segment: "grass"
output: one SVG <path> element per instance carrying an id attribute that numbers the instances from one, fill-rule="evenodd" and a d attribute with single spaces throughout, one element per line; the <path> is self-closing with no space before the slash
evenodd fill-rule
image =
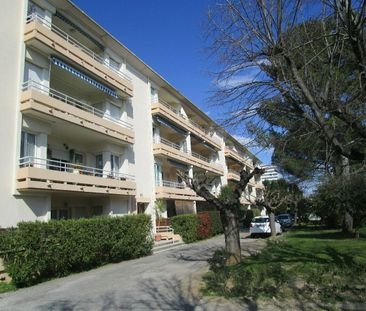
<path id="1" fill-rule="evenodd" d="M 281 300 L 292 299 L 317 303 L 336 303 L 349 302 L 362 303 L 366 301 L 366 227 L 361 230 L 360 239 L 354 239 L 336 230 L 327 230 L 315 227 L 300 229 L 289 232 L 282 238 L 268 241 L 268 246 L 260 254 L 246 258 L 241 264 L 231 267 L 226 267 L 216 260 L 215 266 L 211 264 L 211 271 L 205 276 L 206 286 L 204 293 L 211 295 L 222 295 L 228 297 L 237 297 L 252 300 L 275 297 Z"/>
<path id="2" fill-rule="evenodd" d="M 0 283 L 0 294 L 3 293 L 10 291 L 16 290 L 16 289 L 15 285 L 11 283 L 9 284 L 1 282 Z"/>

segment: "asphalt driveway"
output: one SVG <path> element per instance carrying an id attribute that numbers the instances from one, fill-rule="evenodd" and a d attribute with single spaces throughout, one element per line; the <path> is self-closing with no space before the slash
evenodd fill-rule
<path id="1" fill-rule="evenodd" d="M 200 297 L 199 293 L 200 279 L 208 266 L 207 261 L 216 249 L 224 246 L 223 235 L 201 242 L 187 245 L 147 257 L 129 261 L 104 266 L 100 268 L 43 283 L 35 286 L 0 295 L 0 310 L 89 310 L 222 310 L 236 310 L 243 308 L 234 303 L 219 299 L 208 299 Z M 245 234 L 241 240 L 244 253 L 258 252 L 265 244 L 264 240 L 245 239 Z"/>

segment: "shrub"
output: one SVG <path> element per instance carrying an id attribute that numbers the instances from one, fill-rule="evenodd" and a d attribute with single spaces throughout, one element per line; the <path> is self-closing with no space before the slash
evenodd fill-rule
<path id="1" fill-rule="evenodd" d="M 199 223 L 197 228 L 198 234 L 198 238 L 201 239 L 206 239 L 214 235 L 213 234 L 211 219 L 210 216 L 207 212 L 204 212 L 202 213 L 197 214 L 198 220 L 199 218 Z"/>
<path id="2" fill-rule="evenodd" d="M 131 215 L 122 217 L 99 217 L 88 219 L 54 221 L 46 222 L 23 222 L 18 224 L 18 228 L 10 231 L 2 236 L 1 247 L 3 251 L 11 251 L 4 256 L 5 266 L 17 287 L 28 286 L 50 278 L 64 276 L 74 272 L 84 271 L 107 263 L 114 262 L 140 257 L 151 253 L 153 242 L 151 236 L 151 218 L 146 215 Z"/>
<path id="3" fill-rule="evenodd" d="M 171 225 L 173 228 L 175 233 L 179 234 L 184 239 L 182 240 L 186 243 L 190 243 L 194 242 L 198 240 L 198 231 L 197 229 L 199 224 L 199 220 L 196 214 L 186 214 L 184 215 L 180 215 L 176 216 L 171 219 Z"/>
<path id="4" fill-rule="evenodd" d="M 212 212 L 207 212 L 209 215 L 211 220 L 212 228 L 212 235 L 216 235 L 221 234 L 223 233 L 223 229 L 219 211 L 210 211 Z"/>
<path id="5" fill-rule="evenodd" d="M 221 233 L 223 232 L 223 230 L 219 212 L 214 211 L 212 212 L 204 212 L 197 214 L 188 214 L 176 216 L 171 219 L 171 225 L 173 228 L 175 233 L 181 235 L 185 243 L 191 243 L 196 241 L 200 239 L 205 239 Z"/>

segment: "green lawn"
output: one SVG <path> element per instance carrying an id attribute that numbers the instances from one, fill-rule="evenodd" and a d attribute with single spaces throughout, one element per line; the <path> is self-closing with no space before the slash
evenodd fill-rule
<path id="1" fill-rule="evenodd" d="M 2 282 L 0 282 L 0 294 L 5 292 L 14 290 L 16 289 L 15 285 L 11 284 L 7 284 Z"/>
<path id="2" fill-rule="evenodd" d="M 314 227 L 290 231 L 282 238 L 277 238 L 268 242 L 268 247 L 258 255 L 247 258 L 240 264 L 229 268 L 216 263 L 216 267 L 205 276 L 206 286 L 204 293 L 212 295 L 222 295 L 228 297 L 237 297 L 253 300 L 259 298 L 296 299 L 315 303 L 366 302 L 366 228 L 362 229 L 359 240 L 353 239 L 335 230 L 322 230 Z"/>

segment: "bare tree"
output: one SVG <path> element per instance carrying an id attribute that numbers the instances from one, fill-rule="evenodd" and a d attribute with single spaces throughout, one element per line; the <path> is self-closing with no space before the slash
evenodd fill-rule
<path id="1" fill-rule="evenodd" d="M 224 231 L 225 241 L 225 247 L 230 256 L 227 263 L 230 264 L 235 264 L 241 262 L 240 231 L 238 217 L 238 211 L 240 204 L 240 199 L 245 189 L 251 178 L 252 178 L 256 175 L 260 175 L 264 173 L 264 170 L 257 167 L 250 173 L 243 169 L 240 173 L 240 181 L 235 186 L 231 194 L 227 195 L 215 196 L 209 191 L 212 181 L 209 181 L 207 175 L 203 176 L 202 178 L 198 177 L 193 178 L 189 177 L 187 173 L 178 172 L 178 174 L 186 184 L 189 187 L 208 202 L 214 205 L 219 210 Z"/>
<path id="2" fill-rule="evenodd" d="M 255 135 L 263 145 L 272 144 L 267 133 L 274 134 L 278 137 L 287 133 L 287 122 L 294 122 L 292 136 L 296 137 L 296 129 L 300 135 L 315 136 L 328 147 L 323 149 L 329 151 L 332 157 L 331 162 L 341 170 L 341 174 L 347 174 L 347 167 L 351 162 L 364 165 L 366 160 L 366 130 L 365 81 L 366 73 L 365 16 L 366 0 L 330 0 L 326 1 L 294 0 L 221 0 L 209 13 L 209 22 L 208 33 L 210 41 L 211 51 L 219 61 L 220 69 L 216 72 L 217 87 L 213 98 L 222 106 L 226 107 L 228 117 L 222 123 L 228 127 L 246 124 L 248 132 Z M 282 116 L 274 121 L 272 115 Z M 339 160 L 344 158 L 348 161 Z"/>

